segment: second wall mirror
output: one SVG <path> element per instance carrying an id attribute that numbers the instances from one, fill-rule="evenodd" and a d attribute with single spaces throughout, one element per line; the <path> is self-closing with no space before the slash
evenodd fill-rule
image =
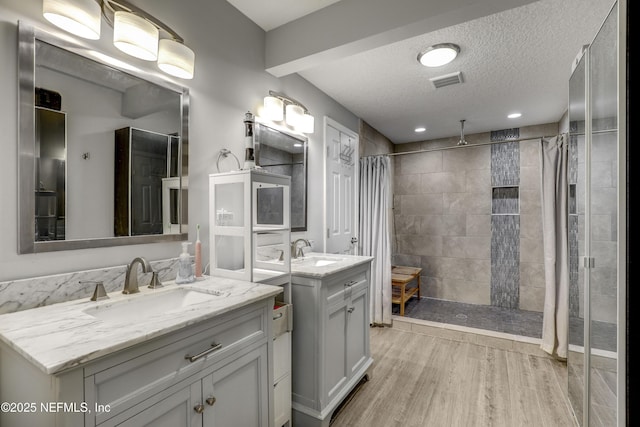
<path id="1" fill-rule="evenodd" d="M 304 136 L 261 122 L 256 122 L 255 129 L 255 152 L 256 164 L 267 171 L 291 177 L 291 231 L 307 231 L 307 145 L 308 139 Z"/>

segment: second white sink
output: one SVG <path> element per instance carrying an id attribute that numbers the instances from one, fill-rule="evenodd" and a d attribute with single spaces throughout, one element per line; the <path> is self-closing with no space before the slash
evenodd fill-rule
<path id="1" fill-rule="evenodd" d="M 174 312 L 186 309 L 192 306 L 213 301 L 224 295 L 223 293 L 215 293 L 203 292 L 187 288 L 177 288 L 175 289 L 158 292 L 157 294 L 141 295 L 134 295 L 127 298 L 111 302 L 106 302 L 96 306 L 84 309 L 84 313 L 101 320 L 115 322 L 133 322 L 140 321 L 159 313 Z"/>
<path id="2" fill-rule="evenodd" d="M 326 266 L 342 261 L 343 259 L 338 257 L 318 256 L 311 256 L 309 257 L 301 258 L 296 260 L 292 260 L 292 263 L 303 266 L 308 266 L 321 267 Z"/>

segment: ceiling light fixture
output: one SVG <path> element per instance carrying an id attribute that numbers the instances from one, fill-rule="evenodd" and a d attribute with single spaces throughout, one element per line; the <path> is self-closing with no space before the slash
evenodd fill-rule
<path id="1" fill-rule="evenodd" d="M 263 108 L 262 115 L 264 118 L 275 122 L 284 120 L 286 124 L 292 127 L 297 131 L 303 133 L 310 134 L 314 132 L 315 119 L 304 105 L 294 99 L 277 92 L 269 91 L 269 96 L 265 97 L 263 101 Z"/>
<path id="2" fill-rule="evenodd" d="M 417 133 L 425 132 L 426 131 L 426 127 L 418 127 L 413 130 Z"/>
<path id="3" fill-rule="evenodd" d="M 460 51 L 460 47 L 458 45 L 450 43 L 444 43 L 431 46 L 419 54 L 417 58 L 422 65 L 429 67 L 438 67 L 449 63 L 454 60 Z"/>
<path id="4" fill-rule="evenodd" d="M 143 60 L 156 61 L 160 70 L 172 76 L 184 79 L 193 79 L 194 73 L 195 53 L 184 44 L 184 40 L 172 29 L 148 13 L 124 0 L 43 0 L 43 16 L 55 25 L 64 30 L 81 37 L 95 40 L 100 38 L 100 24 L 102 15 L 113 28 L 113 42 L 116 47 L 125 53 Z"/>
<path id="5" fill-rule="evenodd" d="M 512 113 L 507 116 L 507 117 L 511 119 L 518 118 L 522 116 L 522 114 L 520 113 Z"/>

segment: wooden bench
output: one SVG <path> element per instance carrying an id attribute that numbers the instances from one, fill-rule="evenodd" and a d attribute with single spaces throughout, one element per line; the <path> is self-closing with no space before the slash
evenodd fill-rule
<path id="1" fill-rule="evenodd" d="M 404 316 L 404 310 L 405 304 L 413 295 L 417 294 L 417 297 L 420 298 L 420 275 L 422 268 L 402 266 L 392 266 L 392 303 L 400 305 L 400 316 Z M 408 284 L 416 280 L 416 286 L 407 288 Z"/>

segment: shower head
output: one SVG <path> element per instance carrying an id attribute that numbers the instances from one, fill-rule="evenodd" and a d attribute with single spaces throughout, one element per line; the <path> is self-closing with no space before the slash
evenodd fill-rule
<path id="1" fill-rule="evenodd" d="M 464 124 L 465 120 L 463 119 L 464 120 L 460 120 L 461 126 L 461 136 L 460 140 L 457 145 L 459 146 L 462 145 L 466 145 L 468 144 L 464 136 Z"/>

